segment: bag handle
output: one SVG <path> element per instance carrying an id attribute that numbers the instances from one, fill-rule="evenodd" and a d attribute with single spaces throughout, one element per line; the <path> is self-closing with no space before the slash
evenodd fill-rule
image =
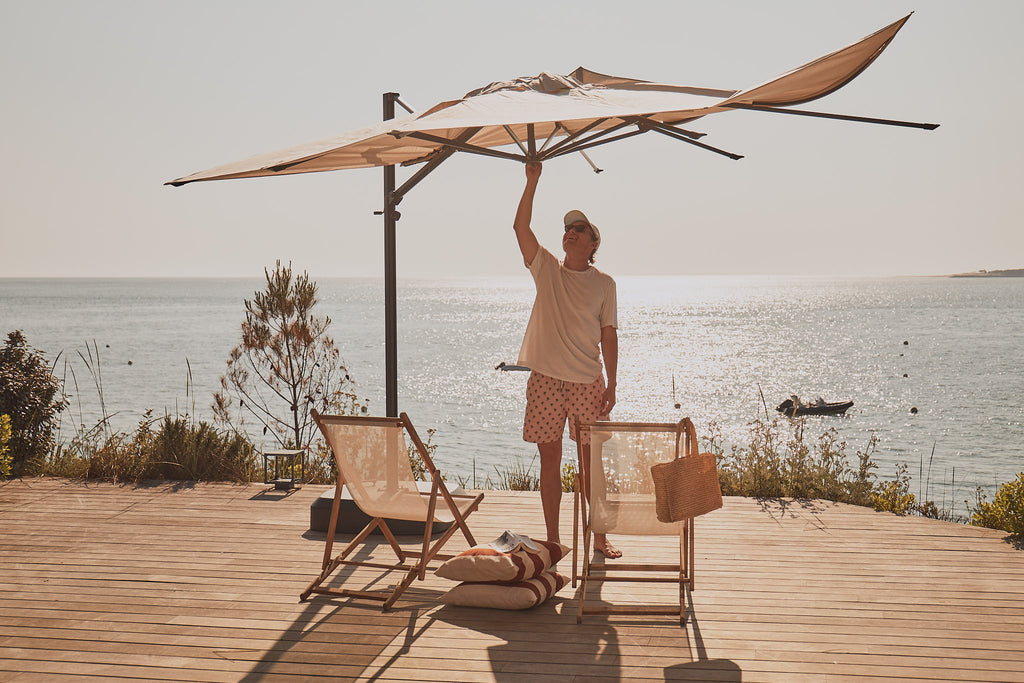
<path id="1" fill-rule="evenodd" d="M 684 440 L 685 452 L 685 457 L 689 457 L 698 455 L 698 445 L 696 431 L 694 425 L 689 417 L 684 417 L 681 422 L 685 436 Z M 677 449 L 677 457 L 684 457 L 682 454 L 683 449 Z"/>

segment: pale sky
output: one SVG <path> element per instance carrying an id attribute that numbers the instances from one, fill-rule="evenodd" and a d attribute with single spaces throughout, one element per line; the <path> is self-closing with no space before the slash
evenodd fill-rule
<path id="1" fill-rule="evenodd" d="M 910 275 L 1024 267 L 1024 129 L 1023 125 L 1024 1 L 1008 0 L 901 2 L 887 1 L 607 2 L 336 2 L 73 0 L 0 0 L 0 82 L 3 86 L 0 181 L 0 277 L 258 276 L 279 258 L 317 277 L 376 276 L 382 272 L 381 170 L 373 169 L 168 186 L 164 182 L 199 170 L 375 123 L 381 118 L 381 93 L 393 90 L 418 111 L 495 81 L 549 71 L 565 74 L 582 65 L 598 72 L 684 85 L 740 89 L 761 83 L 917 11 L 881 57 L 849 85 L 805 109 L 942 124 L 935 132 L 753 112 L 720 113 L 691 124 L 708 143 L 746 156 L 737 162 L 652 133 L 591 150 L 603 173 L 596 175 L 578 154 L 547 163 L 535 207 L 534 226 L 542 243 L 558 249 L 563 212 L 580 207 L 601 228 L 604 241 L 597 265 L 612 274 L 743 274 Z M 404 277 L 522 274 L 510 223 L 524 183 L 521 164 L 456 154 L 410 193 L 399 208 L 399 273 Z"/>

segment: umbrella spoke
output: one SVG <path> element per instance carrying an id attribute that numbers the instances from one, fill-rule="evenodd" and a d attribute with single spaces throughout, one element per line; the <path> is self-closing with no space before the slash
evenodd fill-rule
<path id="1" fill-rule="evenodd" d="M 849 121 L 918 128 L 929 130 L 935 130 L 940 124 L 910 122 L 886 119 L 801 110 L 754 104 L 730 103 L 722 106 L 730 108 L 769 112 Z"/>
<path id="2" fill-rule="evenodd" d="M 582 135 L 590 131 L 595 127 L 608 121 L 608 118 L 601 118 L 593 121 L 576 132 L 570 134 L 565 138 L 554 145 L 546 154 L 544 158 L 551 158 L 562 155 L 558 153 L 563 147 L 571 144 L 575 141 Z M 619 123 L 612 127 L 599 132 L 580 142 L 584 142 L 606 135 L 629 124 L 627 123 Z"/>
<path id="3" fill-rule="evenodd" d="M 630 124 L 622 124 L 599 135 L 592 136 L 578 143 L 554 152 L 549 152 L 544 158 L 553 158 L 582 151 L 594 147 L 639 135 L 647 131 L 644 129 L 638 129 L 607 138 L 602 139 L 602 135 L 612 130 L 616 130 Z"/>
<path id="4" fill-rule="evenodd" d="M 504 130 L 506 131 L 512 140 L 517 145 L 524 155 L 528 154 L 526 147 L 522 143 L 517 137 L 511 127 L 507 125 L 503 125 Z"/>
<path id="5" fill-rule="evenodd" d="M 674 128 L 668 127 L 655 126 L 650 129 L 675 139 L 680 140 L 701 148 L 730 158 L 734 160 L 742 159 L 743 155 L 732 153 L 695 140 Z"/>

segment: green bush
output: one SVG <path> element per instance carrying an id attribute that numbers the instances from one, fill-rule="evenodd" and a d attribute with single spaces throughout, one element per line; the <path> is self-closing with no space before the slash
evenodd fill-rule
<path id="1" fill-rule="evenodd" d="M 53 476 L 135 482 L 146 479 L 248 482 L 256 478 L 257 458 L 254 446 L 244 435 L 229 431 L 219 431 L 206 422 L 195 422 L 188 418 L 168 416 L 155 421 L 147 413 L 134 432 L 108 432 L 99 425 L 90 430 L 85 430 L 69 443 L 60 445 L 46 461 L 41 474 Z"/>
<path id="2" fill-rule="evenodd" d="M 564 463 L 561 472 L 561 484 L 563 492 L 573 492 L 575 489 L 576 476 L 577 472 L 575 462 L 569 460 Z"/>
<path id="3" fill-rule="evenodd" d="M 145 478 L 170 479 L 181 479 L 201 481 L 230 481 L 246 483 L 254 478 L 257 457 L 254 447 L 248 439 L 236 432 L 220 432 L 208 423 L 201 421 L 196 423 L 186 419 L 166 417 L 161 421 L 159 430 L 153 435 L 150 443 L 149 468 Z"/>
<path id="4" fill-rule="evenodd" d="M 971 524 L 978 526 L 1006 531 L 1018 536 L 1024 536 L 1024 472 L 1018 474 L 1017 478 L 1000 486 L 992 502 L 988 502 L 979 487 L 977 491 L 977 504 L 971 510 Z"/>
<path id="5" fill-rule="evenodd" d="M 836 429 L 830 427 L 813 443 L 809 444 L 805 438 L 806 421 L 802 420 L 781 420 L 763 421 L 759 419 L 750 424 L 750 445 L 733 446 L 731 452 L 725 454 L 717 424 L 712 423 L 705 441 L 707 449 L 718 456 L 719 477 L 723 495 L 731 495 L 766 498 L 784 497 L 824 499 L 860 505 L 870 505 L 875 465 L 870 459 L 877 441 L 873 435 L 866 450 L 858 453 L 858 466 L 855 470 L 848 465 L 846 453 L 847 443 L 839 441 Z"/>
<path id="6" fill-rule="evenodd" d="M 910 484 L 910 478 L 907 474 L 907 464 L 901 463 L 896 466 L 896 476 L 894 480 L 884 482 L 878 486 L 872 497 L 874 508 L 878 511 L 886 511 L 901 515 L 917 511 L 916 498 L 909 490 Z"/>
<path id="7" fill-rule="evenodd" d="M 68 403 L 63 393 L 61 383 L 52 373 L 41 352 L 29 346 L 21 330 L 9 332 L 5 345 L 0 348 L 0 414 L 9 415 L 11 432 L 8 443 L 13 473 L 19 474 L 49 456 L 56 444 L 55 432 L 58 425 L 58 417 Z"/>
<path id="8" fill-rule="evenodd" d="M 8 444 L 11 434 L 11 421 L 9 415 L 3 414 L 0 417 L 0 479 L 4 479 L 11 475 L 11 461 L 10 450 Z"/>

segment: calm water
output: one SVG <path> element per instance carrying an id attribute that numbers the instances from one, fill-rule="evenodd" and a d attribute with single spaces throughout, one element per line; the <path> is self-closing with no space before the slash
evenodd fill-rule
<path id="1" fill-rule="evenodd" d="M 770 410 L 789 394 L 856 401 L 848 416 L 810 418 L 810 434 L 835 425 L 853 453 L 877 433 L 879 475 L 891 477 L 898 462 L 909 464 L 915 491 L 929 480 L 933 500 L 961 506 L 978 485 L 989 487 L 1013 478 L 1024 466 L 1024 279 L 964 279 L 930 278 L 854 279 L 705 277 L 619 278 L 620 362 L 617 419 L 672 419 L 687 414 L 700 426 L 716 420 L 728 444 L 744 442 L 750 420 L 764 413 L 759 388 Z M 145 409 L 194 412 L 205 417 L 230 348 L 237 343 L 244 299 L 262 284 L 256 280 L 63 280 L 0 280 L 0 332 L 23 328 L 30 344 L 45 351 L 51 361 L 61 351 L 57 374 L 67 373 L 74 420 L 91 424 L 99 414 L 96 387 L 80 356 L 96 341 L 107 408 L 119 426 L 131 426 Z M 435 426 L 440 468 L 482 479 L 515 458 L 531 461 L 533 450 L 519 438 L 526 373 L 494 371 L 498 362 L 515 360 L 533 297 L 532 282 L 526 278 L 405 282 L 399 285 L 400 405 L 422 430 Z M 320 280 L 321 312 L 333 318 L 332 332 L 362 395 L 370 399 L 372 412 L 384 412 L 382 284 L 375 280 Z"/>

